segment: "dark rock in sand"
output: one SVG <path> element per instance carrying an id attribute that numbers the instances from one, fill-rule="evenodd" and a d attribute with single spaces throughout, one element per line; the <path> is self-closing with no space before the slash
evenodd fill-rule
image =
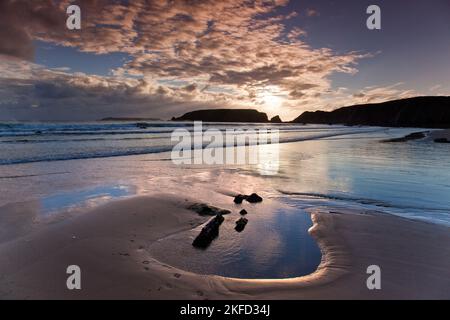
<path id="1" fill-rule="evenodd" d="M 427 132 L 415 132 L 400 138 L 396 138 L 383 141 L 385 142 L 406 142 L 412 140 L 416 140 L 425 138 Z"/>
<path id="2" fill-rule="evenodd" d="M 239 204 L 241 204 L 243 200 L 247 200 L 248 202 L 253 203 L 261 202 L 263 201 L 262 197 L 261 197 L 255 193 L 250 194 L 252 195 L 242 195 L 240 194 L 234 197 L 234 203 Z"/>
<path id="3" fill-rule="evenodd" d="M 262 197 L 261 197 L 257 194 L 256 193 L 252 193 L 250 196 L 246 196 L 245 200 L 246 200 L 251 203 L 256 203 L 261 202 L 263 201 Z"/>
<path id="4" fill-rule="evenodd" d="M 435 141 L 433 142 L 438 143 L 450 143 L 450 141 L 446 138 L 438 138 L 433 140 Z"/>
<path id="5" fill-rule="evenodd" d="M 234 201 L 234 203 L 239 204 L 243 203 L 241 202 L 247 197 L 244 195 L 238 194 L 240 195 L 235 196 Z"/>
<path id="6" fill-rule="evenodd" d="M 236 221 L 236 223 L 235 230 L 239 232 L 241 232 L 243 231 L 245 227 L 248 222 L 248 219 L 241 217 L 240 219 Z"/>
<path id="7" fill-rule="evenodd" d="M 244 209 L 243 208 L 240 212 L 241 215 L 246 215 L 248 212 Z"/>
<path id="8" fill-rule="evenodd" d="M 196 212 L 201 215 L 211 215 L 209 216 L 218 215 L 225 215 L 231 213 L 231 211 L 223 209 L 222 209 L 202 203 L 195 203 L 187 208 Z"/>
<path id="9" fill-rule="evenodd" d="M 220 226 L 224 220 L 224 218 L 222 215 L 218 214 L 207 223 L 202 229 L 200 233 L 194 240 L 192 244 L 195 247 L 204 249 L 208 247 L 213 240 L 218 236 Z"/>

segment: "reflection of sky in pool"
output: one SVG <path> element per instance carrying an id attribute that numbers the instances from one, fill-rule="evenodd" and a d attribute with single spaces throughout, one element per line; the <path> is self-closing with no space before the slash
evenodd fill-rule
<path id="1" fill-rule="evenodd" d="M 219 268 L 219 274 L 233 277 L 256 278 L 286 278 L 306 275 L 314 272 L 317 268 L 321 260 L 321 255 L 320 250 L 313 238 L 309 235 L 308 230 L 312 225 L 312 223 L 309 215 L 299 211 L 287 212 L 283 210 L 275 213 L 270 219 L 260 221 L 255 219 L 251 222 L 255 224 L 253 232 L 248 234 L 243 237 L 241 245 L 241 249 L 237 255 Z"/>
<path id="2" fill-rule="evenodd" d="M 150 251 L 159 260 L 182 269 L 201 274 L 212 274 L 240 278 L 287 278 L 296 277 L 313 273 L 321 262 L 321 252 L 313 238 L 309 235 L 308 230 L 312 225 L 310 215 L 302 211 L 289 209 L 283 209 L 261 212 L 262 206 L 248 208 L 249 214 L 245 215 L 249 221 L 245 229 L 240 234 L 234 230 L 235 222 L 240 216 L 236 213 L 224 216 L 226 221 L 221 226 L 219 235 L 206 250 L 199 250 L 191 246 L 192 239 L 199 233 L 201 227 L 187 232 L 166 238 L 152 245 Z"/>
<path id="3" fill-rule="evenodd" d="M 127 186 L 102 186 L 94 188 L 56 194 L 46 197 L 41 200 L 41 206 L 43 214 L 66 210 L 74 207 L 83 206 L 115 198 L 123 197 L 131 194 L 132 190 Z"/>

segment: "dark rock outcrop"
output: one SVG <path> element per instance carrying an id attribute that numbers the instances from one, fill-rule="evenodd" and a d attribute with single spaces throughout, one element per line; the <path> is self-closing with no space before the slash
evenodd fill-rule
<path id="1" fill-rule="evenodd" d="M 450 143 L 450 139 L 449 141 L 447 138 L 438 138 L 433 140 L 435 141 L 433 142 L 438 143 Z"/>
<path id="2" fill-rule="evenodd" d="M 224 220 L 224 218 L 222 215 L 218 214 L 207 223 L 202 229 L 200 233 L 194 240 L 192 244 L 195 247 L 204 249 L 208 247 L 213 240 L 218 236 L 220 226 Z"/>
<path id="3" fill-rule="evenodd" d="M 200 110 L 189 112 L 180 117 L 176 118 L 177 117 L 172 118 L 172 121 L 193 121 L 216 122 L 240 122 L 261 123 L 265 123 L 269 122 L 268 118 L 266 113 L 263 113 L 253 109 L 210 109 L 206 110 Z"/>
<path id="4" fill-rule="evenodd" d="M 252 193 L 250 196 L 246 196 L 246 200 L 251 203 L 256 203 L 261 202 L 263 201 L 262 197 L 261 197 L 257 194 L 256 193 Z"/>
<path id="5" fill-rule="evenodd" d="M 211 215 L 209 216 L 218 215 L 225 215 L 231 213 L 231 211 L 224 209 L 222 209 L 212 206 L 202 203 L 196 203 L 191 205 L 187 208 L 189 209 L 196 212 L 201 215 Z"/>
<path id="6" fill-rule="evenodd" d="M 271 123 L 282 123 L 282 122 L 281 118 L 277 115 L 277 116 L 272 117 L 270 120 Z"/>
<path id="7" fill-rule="evenodd" d="M 241 204 L 246 197 L 247 196 L 243 195 L 240 194 L 234 197 L 234 203 L 239 204 Z"/>
<path id="8" fill-rule="evenodd" d="M 396 138 L 383 141 L 386 142 L 406 142 L 411 140 L 415 140 L 422 139 L 426 137 L 426 133 L 429 133 L 427 132 L 415 132 L 400 138 Z"/>
<path id="9" fill-rule="evenodd" d="M 246 215 L 248 212 L 244 209 L 243 208 L 240 212 L 241 215 Z"/>
<path id="10" fill-rule="evenodd" d="M 245 227 L 248 222 L 248 219 L 241 217 L 240 219 L 236 221 L 236 223 L 235 230 L 239 232 L 241 232 L 243 231 Z"/>
<path id="11" fill-rule="evenodd" d="M 450 97 L 439 96 L 431 97 L 418 97 L 372 104 L 367 104 L 351 106 L 342 108 L 329 112 L 322 111 L 310 112 L 305 112 L 293 121 L 294 123 L 315 124 L 334 124 L 357 125 L 379 126 L 392 127 L 410 127 L 433 128 L 450 128 Z"/>
<path id="12" fill-rule="evenodd" d="M 234 197 L 234 203 L 239 204 L 241 204 L 243 200 L 245 200 L 251 203 L 263 202 L 262 201 L 264 200 L 258 194 L 254 193 L 250 194 L 252 195 L 244 195 L 240 194 Z"/>

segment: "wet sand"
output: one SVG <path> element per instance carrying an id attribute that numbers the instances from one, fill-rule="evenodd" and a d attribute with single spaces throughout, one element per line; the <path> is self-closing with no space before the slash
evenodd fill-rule
<path id="1" fill-rule="evenodd" d="M 197 227 L 209 219 L 187 209 L 187 205 L 196 199 L 178 198 L 172 195 L 156 195 L 114 201 L 61 221 L 43 224 L 3 240 L 0 244 L 0 299 L 382 299 L 450 299 L 450 233 L 448 227 L 375 213 L 345 212 L 330 208 L 311 213 L 314 224 L 310 231 L 322 250 L 322 261 L 317 271 L 310 275 L 298 278 L 275 280 L 249 280 L 200 275 L 180 270 L 155 260 L 146 249 L 153 243 L 165 237 Z M 66 267 L 73 264 L 81 266 L 82 289 L 69 291 L 66 287 Z M 381 268 L 381 290 L 368 290 L 366 286 L 367 266 L 376 264 Z"/>

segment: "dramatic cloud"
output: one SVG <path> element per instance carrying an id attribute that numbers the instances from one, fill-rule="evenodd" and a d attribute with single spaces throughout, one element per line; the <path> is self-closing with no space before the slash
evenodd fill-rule
<path id="1" fill-rule="evenodd" d="M 32 40 L 40 34 L 52 33 L 52 30 L 56 30 L 61 29 L 65 22 L 65 17 L 56 6 L 54 2 L 50 0 L 36 1 L 33 2 L 27 1 L 4 0 L 0 2 L 0 54 L 4 54 L 25 59 L 31 60 L 34 54 L 34 50 Z"/>
<path id="2" fill-rule="evenodd" d="M 352 92 L 347 88 L 338 88 L 335 90 L 330 90 L 321 94 L 315 99 L 312 97 L 304 97 L 300 96 L 297 102 L 301 104 L 305 109 L 313 111 L 318 110 L 327 110 L 329 111 L 341 107 L 357 104 L 376 103 L 391 100 L 407 98 L 416 96 L 421 94 L 415 91 L 402 88 L 403 83 L 398 83 L 396 84 L 380 87 L 367 87 L 357 92 Z M 297 103 L 292 105 L 286 105 L 286 114 L 293 115 L 298 114 L 298 107 Z"/>
<path id="3" fill-rule="evenodd" d="M 225 0 L 181 1 L 161 0 L 111 1 L 103 0 L 65 1 L 47 0 L 43 1 L 3 0 L 0 5 L 0 58 L 2 100 L 0 107 L 9 117 L 22 118 L 28 113 L 43 119 L 46 111 L 51 116 L 70 119 L 84 112 L 85 118 L 92 119 L 100 115 L 146 115 L 167 117 L 202 107 L 256 107 L 272 115 L 280 113 L 286 117 L 294 117 L 307 108 L 327 104 L 331 88 L 330 75 L 336 72 L 355 74 L 358 60 L 370 56 L 355 52 L 338 54 L 327 48 L 312 49 L 305 41 L 306 32 L 297 27 L 287 27 L 287 22 L 297 16 L 296 11 L 280 16 L 278 9 L 287 4 L 287 0 Z M 130 58 L 122 66 L 111 71 L 111 76 L 103 76 L 73 73 L 64 69 L 55 70 L 33 64 L 34 40 L 67 47 L 97 55 L 106 55 L 117 52 L 126 53 Z M 81 5 L 82 13 L 82 31 L 70 31 L 65 26 L 65 10 L 71 2 Z M 390 92 L 371 88 L 353 95 L 353 101 L 378 99 Z M 318 16 L 318 12 L 307 8 L 307 16 Z M 275 107 L 269 102 L 279 99 L 284 105 Z"/>
<path id="4" fill-rule="evenodd" d="M 106 116 L 145 117 L 151 114 L 156 114 L 160 117 L 167 118 L 178 114 L 184 110 L 201 107 L 206 108 L 215 108 L 226 105 L 234 108 L 233 102 L 236 97 L 228 94 L 211 92 L 206 94 L 194 83 L 183 86 L 163 86 L 150 79 L 143 79 L 98 76 L 81 73 L 68 73 L 64 70 L 54 69 L 48 69 L 32 63 L 0 56 L 0 73 L 5 76 L 0 78 L 0 109 L 4 118 L 12 120 L 32 119 L 37 120 L 95 120 Z M 2 72 L 9 69 L 10 73 Z"/>
<path id="5" fill-rule="evenodd" d="M 354 98 L 360 103 L 373 103 L 380 102 L 388 100 L 397 99 L 407 98 L 416 95 L 416 91 L 415 93 L 414 90 L 403 90 L 399 88 L 404 84 L 402 83 L 398 83 L 393 85 L 385 87 L 368 87 L 358 92 L 353 94 L 353 98 Z"/>

